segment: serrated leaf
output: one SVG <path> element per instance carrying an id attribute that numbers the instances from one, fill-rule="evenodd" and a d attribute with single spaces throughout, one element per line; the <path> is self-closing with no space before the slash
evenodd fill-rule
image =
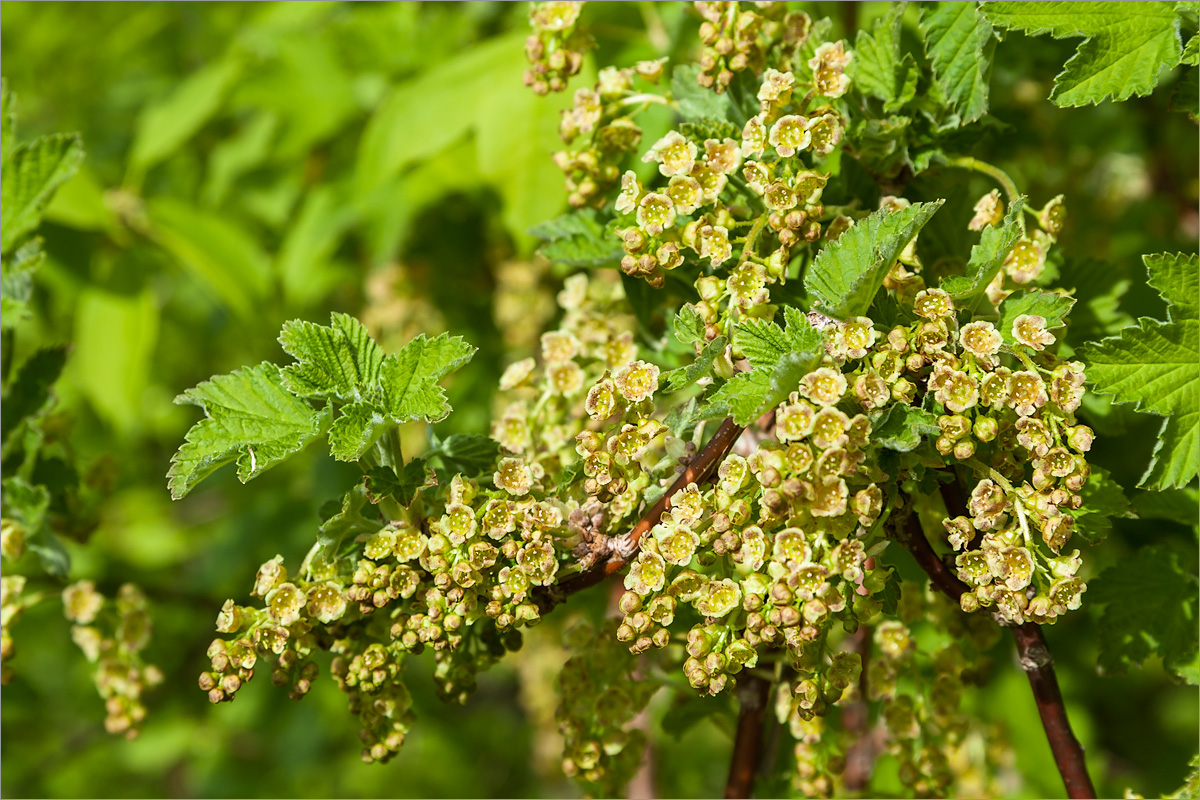
<path id="1" fill-rule="evenodd" d="M 981 117 L 988 110 L 988 95 L 993 52 L 995 45 L 991 25 L 985 16 L 977 12 L 975 2 L 941 2 L 933 13 L 923 13 L 920 24 L 925 43 L 925 48 L 938 84 L 963 123 L 969 123 Z"/>
<path id="2" fill-rule="evenodd" d="M 1190 486 L 1183 489 L 1167 489 L 1159 491 L 1142 491 L 1135 494 L 1132 499 L 1132 505 L 1139 518 L 1168 520 L 1195 529 L 1200 525 L 1200 501 L 1196 487 Z"/>
<path id="3" fill-rule="evenodd" d="M 701 379 L 711 374 L 713 361 L 723 352 L 729 341 L 723 336 L 719 336 L 706 345 L 691 364 L 667 372 L 664 376 L 666 386 L 665 393 L 672 393 L 692 385 Z"/>
<path id="4" fill-rule="evenodd" d="M 664 423 L 674 437 L 679 438 L 685 438 L 688 431 L 705 418 L 700 409 L 700 403 L 697 397 L 692 397 L 684 404 L 671 409 L 664 421 Z M 581 463 L 577 461 L 573 466 L 577 471 Z M 564 481 L 562 485 L 568 485 L 569 481 Z"/>
<path id="5" fill-rule="evenodd" d="M 298 361 L 282 370 L 285 387 L 299 397 L 334 398 L 347 404 L 373 400 L 379 397 L 379 381 L 384 355 L 365 327 L 354 317 L 334 312 L 329 327 L 298 320 L 285 322 L 279 340 L 285 351 Z"/>
<path id="6" fill-rule="evenodd" d="M 1199 594 L 1197 577 L 1182 568 L 1177 553 L 1163 546 L 1142 548 L 1133 556 L 1106 570 L 1089 584 L 1087 595 L 1090 602 L 1106 605 L 1099 623 L 1099 666 L 1107 672 L 1120 673 L 1135 665 L 1140 665 L 1151 655 L 1161 656 L 1165 669 L 1183 678 L 1190 666 L 1189 682 L 1196 683 L 1195 668 L 1198 644 L 1197 607 Z"/>
<path id="7" fill-rule="evenodd" d="M 685 121 L 695 121 L 706 119 L 732 121 L 732 108 L 728 94 L 718 94 L 714 91 L 700 86 L 697 81 L 700 70 L 698 64 L 677 65 L 672 72 L 671 83 L 671 93 L 679 107 L 679 112 Z"/>
<path id="8" fill-rule="evenodd" d="M 693 344 L 702 340 L 704 334 L 705 324 L 696 309 L 690 305 L 683 305 L 674 318 L 672 328 L 676 339 L 683 344 Z"/>
<path id="9" fill-rule="evenodd" d="M 1142 256 L 1148 273 L 1148 282 L 1169 305 L 1168 313 L 1171 320 L 1188 319 L 1197 319 L 1200 315 L 1200 257 L 1195 254 L 1169 253 Z"/>
<path id="10" fill-rule="evenodd" d="M 77 172 L 85 154 L 79 134 L 53 134 L 15 147 L 5 162 L 0 177 L 0 206 L 4 207 L 0 222 L 0 253 L 5 255 L 40 223 L 43 210 L 56 189 Z"/>
<path id="11" fill-rule="evenodd" d="M 387 467 L 375 467 L 368 474 L 365 480 L 365 486 L 371 503 L 378 503 L 385 495 L 394 498 L 402 507 L 409 508 L 419 492 L 426 488 L 436 486 L 438 482 L 433 470 L 428 467 L 427 461 L 424 457 L 412 459 L 405 464 L 398 475 L 395 471 Z"/>
<path id="12" fill-rule="evenodd" d="M 1076 106 L 1099 103 L 1110 97 L 1115 101 L 1148 94 L 1154 89 L 1163 71 L 1179 64 L 1183 53 L 1178 16 L 1171 2 L 1114 3 L 1110 2 L 1003 2 L 984 2 L 981 13 L 997 27 L 1021 30 L 1032 36 L 1048 34 L 1057 39 L 1085 37 L 1074 56 L 1066 62 L 1063 72 L 1057 76 L 1050 97 L 1058 106 Z"/>
<path id="13" fill-rule="evenodd" d="M 388 355 L 384 360 L 379 374 L 382 392 L 381 406 L 397 423 L 420 419 L 429 422 L 439 421 L 447 416 L 450 410 L 444 391 L 437 385 L 438 381 L 470 360 L 477 350 L 459 337 L 451 337 L 444 333 L 430 340 L 420 334 L 397 353 Z"/>
<path id="14" fill-rule="evenodd" d="M 477 434 L 454 434 L 442 440 L 434 439 L 432 448 L 426 455 L 426 459 L 439 458 L 448 470 L 473 478 L 492 471 L 499 452 L 499 444 L 488 436 Z"/>
<path id="15" fill-rule="evenodd" d="M 1010 204 L 1001 225 L 989 225 L 981 231 L 980 242 L 972 247 L 970 258 L 966 267 L 966 277 L 951 279 L 943 282 L 942 286 L 961 308 L 973 313 L 986 293 L 986 289 L 998 272 L 1022 233 L 1019 223 L 1023 210 L 1023 197 Z"/>
<path id="16" fill-rule="evenodd" d="M 839 320 L 866 314 L 894 261 L 944 201 L 939 200 L 931 203 L 915 203 L 894 213 L 881 209 L 856 224 L 820 252 L 807 269 L 804 279 L 804 287 L 814 299 L 816 309 Z"/>
<path id="17" fill-rule="evenodd" d="M 279 368 L 267 361 L 258 366 L 215 377 L 180 395 L 174 402 L 199 406 L 206 415 L 187 432 L 185 443 L 174 456 L 168 476 L 172 498 L 180 499 L 202 480 L 224 464 L 236 460 L 239 480 L 244 483 L 298 452 L 320 434 L 328 417 L 327 411 L 318 411 L 286 390 Z"/>
<path id="18" fill-rule="evenodd" d="M 901 403 L 895 403 L 880 413 L 878 417 L 872 421 L 871 441 L 881 447 L 898 452 L 910 452 L 920 445 L 923 437 L 941 433 L 937 422 L 938 416 L 921 408 Z"/>
<path id="19" fill-rule="evenodd" d="M 919 69 L 911 55 L 902 55 L 900 48 L 900 24 L 906 3 L 896 3 L 891 6 L 888 13 L 877 21 L 871 32 L 860 30 L 857 36 L 853 59 L 850 63 L 848 71 L 854 84 L 860 91 L 884 101 L 884 112 L 893 114 L 915 97 Z"/>
<path id="20" fill-rule="evenodd" d="M 538 251 L 552 262 L 581 267 L 600 266 L 621 258 L 623 251 L 618 240 L 607 234 L 604 224 L 598 219 L 594 208 L 567 213 L 531 228 L 530 235 L 546 242 Z"/>
<path id="21" fill-rule="evenodd" d="M 694 141 L 702 141 L 711 138 L 721 140 L 727 138 L 740 139 L 742 131 L 738 126 L 724 119 L 702 118 L 692 121 L 679 123 L 678 129 L 684 137 Z"/>
<path id="22" fill-rule="evenodd" d="M 1012 346 L 1017 343 L 1012 333 L 1013 322 L 1021 315 L 1036 315 L 1045 318 L 1048 330 L 1061 327 L 1065 324 L 1064 319 L 1074 304 L 1074 298 L 1052 292 L 1039 290 L 1027 290 L 1019 292 L 1015 292 L 1003 301 L 1000 306 L 1000 319 L 997 325 L 1006 345 Z"/>
<path id="23" fill-rule="evenodd" d="M 0 429 L 6 439 L 22 420 L 37 413 L 50 398 L 50 389 L 58 378 L 66 361 L 67 346 L 53 346 L 38 350 L 23 363 L 0 405 Z"/>
<path id="24" fill-rule="evenodd" d="M 1126 328 L 1120 335 L 1084 345 L 1078 353 L 1087 366 L 1087 377 L 1097 393 L 1111 395 L 1116 403 L 1132 403 L 1137 410 L 1170 417 L 1164 426 L 1150 466 L 1140 485 L 1155 488 L 1179 487 L 1187 484 L 1197 473 L 1200 425 L 1200 321 L 1192 319 L 1169 323 L 1143 318 L 1136 327 Z"/>
<path id="25" fill-rule="evenodd" d="M 356 461 L 390 428 L 397 424 L 372 403 L 364 401 L 341 406 L 340 412 L 329 428 L 329 440 L 330 452 L 338 461 Z"/>
<path id="26" fill-rule="evenodd" d="M 1185 71 L 1176 88 L 1169 106 L 1170 110 L 1188 114 L 1193 122 L 1197 122 L 1197 116 L 1200 111 L 1200 70 L 1193 66 Z"/>
<path id="27" fill-rule="evenodd" d="M 740 321 L 734 329 L 733 340 L 734 349 L 745 357 L 753 367 L 771 369 L 788 350 L 788 339 L 783 329 L 770 320 L 750 318 Z"/>
<path id="28" fill-rule="evenodd" d="M 739 373 L 720 387 L 710 397 L 703 409 L 701 418 L 708 419 L 731 417 L 740 425 L 747 425 L 756 420 L 763 413 L 759 409 L 765 407 L 767 398 L 771 391 L 771 375 L 767 369 L 756 369 L 749 372 Z"/>
<path id="29" fill-rule="evenodd" d="M 28 303 L 32 295 L 33 283 L 33 275 L 45 261 L 46 255 L 42 247 L 42 238 L 35 235 L 22 244 L 10 258 L 0 260 L 0 327 L 6 330 L 16 327 L 28 314 Z"/>
<path id="30" fill-rule="evenodd" d="M 1116 518 L 1133 518 L 1137 516 L 1134 511 L 1120 484 L 1115 481 L 1107 470 L 1098 466 L 1092 466 L 1090 477 L 1080 493 L 1083 503 L 1079 510 L 1069 512 L 1075 520 L 1075 533 L 1089 544 L 1097 544 L 1104 540 L 1112 529 L 1112 520 Z"/>

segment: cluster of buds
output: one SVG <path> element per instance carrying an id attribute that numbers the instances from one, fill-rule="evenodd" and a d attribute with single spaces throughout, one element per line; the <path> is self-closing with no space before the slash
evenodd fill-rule
<path id="1" fill-rule="evenodd" d="M 727 89 L 737 74 L 748 71 L 752 74 L 760 73 L 770 53 L 779 47 L 781 59 L 786 57 L 786 51 L 804 43 L 812 28 L 812 19 L 802 12 L 787 12 L 785 3 L 775 2 L 745 4 L 737 2 L 700 0 L 694 4 L 702 19 L 699 35 L 704 48 L 699 59 L 700 72 L 697 79 L 700 85 L 720 93 Z"/>
<path id="2" fill-rule="evenodd" d="M 156 666 L 144 662 L 140 653 L 150 642 L 151 626 L 145 595 L 134 584 L 125 584 L 119 590 L 116 598 L 110 601 L 97 591 L 93 583 L 85 580 L 69 585 L 62 596 L 65 617 L 73 623 L 72 638 L 95 669 L 93 680 L 106 706 L 105 728 L 109 733 L 122 734 L 131 739 L 138 735 L 138 727 L 145 717 L 146 709 L 142 701 L 143 693 L 161 683 L 164 676 Z"/>
<path id="3" fill-rule="evenodd" d="M 635 679 L 632 657 L 613 642 L 617 624 L 609 619 L 599 632 L 583 621 L 566 632 L 566 645 L 572 654 L 557 676 L 556 686 L 559 703 L 554 715 L 563 739 L 562 767 L 565 774 L 581 783 L 589 796 L 608 797 L 624 795 L 623 788 L 635 774 L 642 759 L 646 741 L 644 731 L 630 726 L 634 719 L 646 706 L 658 686 L 652 682 Z"/>
<path id="4" fill-rule="evenodd" d="M 565 89 L 570 78 L 580 72 L 583 62 L 583 53 L 592 46 L 591 36 L 577 30 L 576 25 L 584 3 L 567 0 L 551 0 L 547 2 L 533 3 L 530 12 L 530 21 L 534 31 L 526 40 L 526 56 L 532 67 L 524 74 L 524 82 L 535 94 L 544 95 L 551 91 L 558 92 Z"/>
<path id="5" fill-rule="evenodd" d="M 1040 228 L 1028 233 L 1018 240 L 1004 262 L 1003 268 L 988 286 L 987 291 L 989 300 L 997 305 L 1015 289 L 1037 281 L 1044 273 L 1050 248 L 1055 244 L 1065 225 L 1067 212 L 1063 196 L 1058 195 L 1045 204 L 1043 208 L 1033 214 Z M 998 224 L 1003 217 L 1004 209 L 998 191 L 993 190 L 976 204 L 974 216 L 969 226 L 973 230 L 979 230 L 990 225 Z"/>
<path id="6" fill-rule="evenodd" d="M 575 147 L 554 153 L 553 162 L 565 173 L 569 204 L 573 207 L 603 206 L 620 175 L 619 165 L 626 155 L 636 150 L 642 139 L 642 129 L 630 118 L 631 103 L 637 103 L 640 97 L 657 97 L 657 95 L 638 95 L 634 89 L 634 79 L 647 73 L 657 82 L 663 65 L 656 61 L 639 63 L 638 68 L 621 70 L 609 67 L 602 71 L 594 88 L 580 88 L 575 93 L 573 107 L 563 110 L 559 132 L 566 145 Z"/>

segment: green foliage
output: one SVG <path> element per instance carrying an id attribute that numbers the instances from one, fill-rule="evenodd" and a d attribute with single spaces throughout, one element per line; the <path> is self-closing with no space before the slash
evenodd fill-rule
<path id="1" fill-rule="evenodd" d="M 1200 360 L 1200 322 L 1197 318 L 1196 284 L 1197 256 L 1161 254 L 1144 258 L 1149 275 L 1148 282 L 1157 289 L 1168 304 L 1169 323 L 1145 318 L 1119 335 L 1085 346 L 1080 354 L 1088 365 L 1088 375 L 1098 391 L 1112 396 L 1115 402 L 1132 404 L 1139 410 L 1165 417 L 1152 460 L 1139 485 L 1160 489 L 1185 486 L 1196 476 L 1200 457 Z"/>
<path id="2" fill-rule="evenodd" d="M 610 237 L 606 235 L 604 226 L 599 220 L 594 210 L 586 209 L 579 212 L 566 214 L 530 228 L 530 235 L 546 243 L 538 251 L 552 262 L 575 267 L 595 267 L 619 260 L 621 253 L 620 246 Z"/>
<path id="3" fill-rule="evenodd" d="M 1047 330 L 1062 327 L 1066 322 L 1066 317 L 1075 302 L 1073 298 L 1053 292 L 1038 290 L 1029 290 L 1015 293 L 1004 300 L 1000 306 L 1000 320 L 997 325 L 1006 344 L 1011 345 L 1016 343 L 1013 333 L 1013 323 L 1019 316 L 1026 315 L 1042 316 L 1046 321 Z"/>
<path id="4" fill-rule="evenodd" d="M 1002 224 L 986 227 L 981 233 L 979 243 L 972 247 L 969 261 L 966 266 L 966 276 L 953 276 L 943 281 L 941 287 L 950 294 L 953 299 L 967 309 L 974 312 L 984 300 L 987 287 L 1000 271 L 1005 260 L 1020 237 L 1022 232 L 1020 221 L 1024 212 L 1023 198 L 1010 204 Z"/>
<path id="5" fill-rule="evenodd" d="M 940 2 L 932 12 L 923 9 L 921 27 L 926 51 L 939 87 L 963 123 L 973 122 L 987 112 L 992 56 L 995 47 L 990 14 L 980 13 L 974 3 Z"/>
<path id="6" fill-rule="evenodd" d="M 860 30 L 856 40 L 852 74 L 854 81 L 860 90 L 883 101 L 884 113 L 895 113 L 915 98 L 919 73 L 916 62 L 912 55 L 902 53 L 900 43 L 901 21 L 904 9 L 903 5 L 897 4 L 890 9 L 887 15 L 877 21 L 872 31 Z"/>
<path id="7" fill-rule="evenodd" d="M 1117 673 L 1133 665 L 1139 665 L 1153 654 L 1159 654 L 1167 671 L 1195 685 L 1199 678 L 1197 656 L 1199 582 L 1196 576 L 1179 565 L 1179 554 L 1165 547 L 1146 547 L 1118 567 L 1111 567 L 1092 583 L 1089 592 L 1095 601 L 1106 605 L 1100 620 L 1100 667 Z"/>
<path id="8" fill-rule="evenodd" d="M 1148 94 L 1153 90 L 1163 72 L 1179 64 L 1183 55 L 1178 4 L 1170 2 L 1147 2 L 1134 5 L 1099 2 L 1032 2 L 996 0 L 982 4 L 982 14 L 996 27 L 1020 30 L 1034 36 L 1048 34 L 1056 38 L 1085 38 L 1057 78 L 1050 99 L 1062 107 L 1099 103 L 1111 97 L 1115 101 Z"/>
<path id="9" fill-rule="evenodd" d="M 859 222 L 832 244 L 821 251 L 805 273 L 804 288 L 814 297 L 814 309 L 840 320 L 865 314 L 871 306 L 887 273 L 901 252 L 941 206 L 942 200 L 931 203 L 917 203 L 895 212 L 884 209 Z"/>

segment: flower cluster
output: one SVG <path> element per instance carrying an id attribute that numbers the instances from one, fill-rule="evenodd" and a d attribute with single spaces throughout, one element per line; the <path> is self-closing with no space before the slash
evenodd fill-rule
<path id="1" fill-rule="evenodd" d="M 700 71 L 697 78 L 700 85 L 720 93 L 728 88 L 736 74 L 747 71 L 753 74 L 761 73 L 769 54 L 783 57 L 789 48 L 794 48 L 807 38 L 812 28 L 812 19 L 802 12 L 788 12 L 783 2 L 747 3 L 701 0 L 694 5 L 702 18 L 699 34 L 703 49 L 699 59 Z"/>
<path id="2" fill-rule="evenodd" d="M 97 592 L 93 582 L 84 580 L 70 585 L 62 593 L 64 615 L 73 623 L 72 638 L 95 669 L 93 680 L 106 706 L 105 728 L 111 733 L 120 733 L 131 739 L 138 735 L 138 727 L 147 714 L 141 695 L 163 682 L 163 675 L 155 665 L 144 662 L 140 652 L 149 644 L 152 628 L 145 595 L 134 584 L 123 584 L 112 601 Z"/>
<path id="3" fill-rule="evenodd" d="M 535 32 L 526 39 L 526 56 L 532 67 L 524 74 L 524 82 L 535 94 L 543 95 L 564 90 L 570 78 L 579 73 L 583 63 L 583 53 L 592 46 L 591 38 L 575 28 L 584 3 L 570 0 L 550 0 L 533 3 L 530 12 L 530 21 Z"/>

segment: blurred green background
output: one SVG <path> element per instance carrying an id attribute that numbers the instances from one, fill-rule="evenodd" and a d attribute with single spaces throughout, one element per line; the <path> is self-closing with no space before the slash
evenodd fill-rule
<path id="1" fill-rule="evenodd" d="M 241 692 L 235 704 L 212 707 L 195 684 L 222 600 L 247 596 L 257 566 L 279 552 L 295 564 L 312 544 L 318 505 L 350 486 L 354 473 L 311 452 L 243 487 L 225 470 L 181 503 L 170 502 L 163 475 L 196 410 L 172 405 L 173 396 L 211 375 L 283 355 L 274 337 L 287 318 L 325 319 L 331 309 L 361 315 L 389 348 L 422 330 L 460 333 L 481 350 L 449 387 L 455 413 L 438 432 L 487 432 L 494 385 L 507 362 L 530 353 L 560 276 L 533 262 L 529 227 L 563 210 L 562 175 L 550 160 L 563 96 L 538 99 L 521 84 L 526 3 L 139 3 L 4 2 L 0 25 L 4 75 L 16 96 L 20 137 L 79 130 L 88 154 L 82 171 L 56 196 L 41 230 L 50 258 L 36 280 L 34 317 L 20 330 L 16 361 L 44 343 L 72 342 L 68 369 L 58 386 L 59 408 L 78 458 L 111 481 L 89 541 L 71 545 L 72 578 L 91 577 L 110 596 L 123 581 L 139 582 L 151 598 L 156 632 L 146 655 L 166 673 L 139 739 L 130 743 L 102 731 L 103 708 L 57 602 L 35 607 L 15 626 L 17 679 L 3 690 L 0 787 L 6 796 L 557 796 L 576 792 L 560 775 L 547 711 L 562 619 L 532 633 L 520 663 L 495 668 L 467 707 L 444 707 L 434 697 L 426 659 L 413 659 L 409 675 L 420 720 L 400 756 L 385 767 L 361 765 L 355 724 L 332 682 L 320 681 L 307 700 L 295 704 L 263 678 Z M 1194 124 L 1167 109 L 1170 89 L 1123 104 L 1063 111 L 1044 100 L 1075 43 L 1010 36 L 998 48 L 992 88 L 995 127 L 963 149 L 1003 165 L 1037 205 L 1064 192 L 1070 210 L 1063 284 L 1079 287 L 1080 309 L 1115 330 L 1139 315 L 1163 316 L 1162 302 L 1144 283 L 1141 253 L 1197 248 L 1197 138 Z M 1103 796 L 1177 789 L 1197 744 L 1197 689 L 1174 685 L 1156 664 L 1124 677 L 1095 674 L 1095 618 L 1084 611 L 1048 630 L 1068 704 Z M 576 86 L 590 84 L 596 66 L 691 52 L 697 20 L 684 3 L 590 5 L 583 17 L 600 45 Z M 1013 747 L 1013 796 L 1057 796 L 1063 792 L 1022 674 L 1004 658 L 974 702 L 981 716 L 1001 725 Z M 661 736 L 653 759 L 661 795 L 716 795 L 724 779 L 730 739 L 720 714 L 679 739 Z M 1129 488 L 1135 485 L 1156 437 L 1157 419 L 1098 407 L 1095 458 Z M 1196 530 L 1175 520 L 1117 520 L 1110 542 L 1090 553 L 1092 575 L 1147 543 L 1177 543 L 1195 563 Z M 914 182 L 911 193 L 957 197 L 966 216 L 938 215 L 929 236 L 965 237 L 971 202 L 990 187 L 980 179 L 948 171 Z M 842 28 L 881 15 L 885 4 L 801 3 L 814 17 L 828 15 Z M 578 598 L 560 617 L 603 607 L 604 597 Z M 647 142 L 671 122 L 665 117 L 645 121 Z M 658 698 L 650 725 L 658 726 L 667 698 Z M 1186 509 L 1195 505 L 1195 489 L 1175 497 Z"/>

